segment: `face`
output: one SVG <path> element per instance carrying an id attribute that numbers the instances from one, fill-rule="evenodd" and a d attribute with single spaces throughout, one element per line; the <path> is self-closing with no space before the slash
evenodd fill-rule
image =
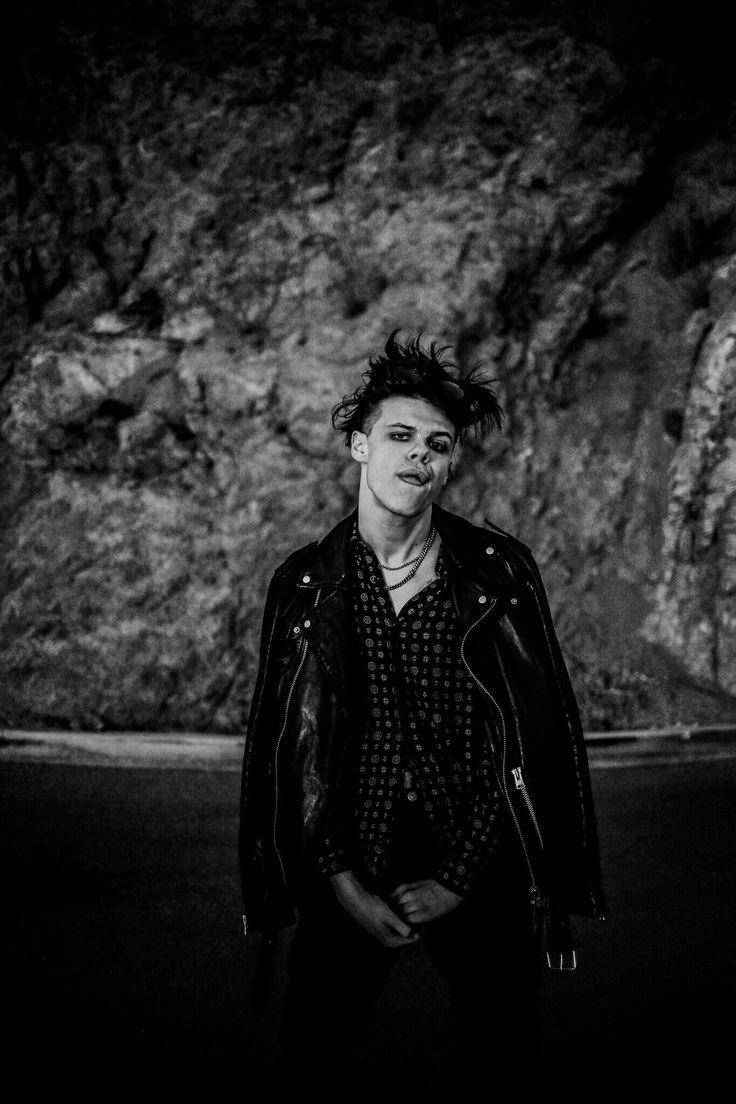
<path id="1" fill-rule="evenodd" d="M 423 512 L 438 498 L 446 482 L 453 453 L 455 430 L 451 421 L 441 410 L 421 398 L 393 396 L 381 402 L 376 420 L 367 433 L 355 431 L 352 438 L 351 455 L 362 465 L 361 494 L 369 494 L 382 508 L 405 517 L 412 517 Z"/>

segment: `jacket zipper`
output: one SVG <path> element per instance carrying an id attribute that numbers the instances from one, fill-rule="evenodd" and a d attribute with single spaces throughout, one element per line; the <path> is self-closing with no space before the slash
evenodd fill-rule
<path id="1" fill-rule="evenodd" d="M 281 741 L 286 730 L 290 705 L 294 690 L 304 664 L 308 648 L 307 637 L 303 635 L 300 646 L 300 655 L 297 667 L 288 692 L 287 696 L 283 723 L 275 746 L 273 762 L 274 780 L 274 808 L 272 840 L 275 854 L 280 868 L 282 885 L 286 886 L 286 876 L 284 862 L 277 841 L 278 801 L 279 797 L 278 760 Z M 322 587 L 318 587 L 313 608 L 318 606 Z"/>
<path id="2" fill-rule="evenodd" d="M 542 895 L 536 883 L 536 879 L 526 843 L 514 806 L 509 793 L 506 778 L 506 766 L 507 744 L 506 727 L 502 711 L 495 698 L 472 670 L 465 656 L 464 650 L 466 641 L 471 631 L 490 613 L 497 601 L 494 597 L 486 610 L 474 623 L 470 625 L 463 636 L 460 648 L 460 655 L 467 670 L 475 682 L 492 703 L 500 719 L 502 738 L 502 757 L 501 784 L 522 848 L 529 874 L 530 881 L 529 896 L 532 908 L 536 909 L 540 902 Z"/>
<path id="3" fill-rule="evenodd" d="M 511 773 L 514 779 L 516 787 L 521 793 L 526 805 L 540 844 L 543 847 L 543 843 L 540 829 L 533 805 L 524 780 L 521 767 L 512 768 Z"/>
<path id="4" fill-rule="evenodd" d="M 282 885 L 286 885 L 286 877 L 284 864 L 277 842 L 277 825 L 279 792 L 278 769 L 278 759 L 281 741 L 285 733 L 288 720 L 288 716 L 292 695 L 304 663 L 307 651 L 307 638 L 303 636 L 300 647 L 301 652 L 297 668 L 290 686 L 287 696 L 283 723 L 276 743 L 273 762 L 274 778 L 274 805 L 273 828 L 273 842 L 274 852 L 278 861 L 281 874 Z"/>

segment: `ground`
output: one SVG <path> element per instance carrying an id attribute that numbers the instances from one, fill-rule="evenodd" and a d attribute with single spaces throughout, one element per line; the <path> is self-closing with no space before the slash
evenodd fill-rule
<path id="1" fill-rule="evenodd" d="M 235 846 L 239 776 L 236 769 L 165 769 L 5 761 L 2 777 L 4 897 L 4 1005 L 14 1013 L 5 1034 L 6 1052 L 30 1093 L 34 1087 L 75 1088 L 81 1096 L 127 1082 L 140 1086 L 205 1083 L 211 1091 L 226 1077 L 252 1089 L 267 1068 L 269 1039 L 283 991 L 283 941 L 277 955 L 277 975 L 271 1008 L 265 1020 L 254 1022 L 247 1003 L 253 948 L 242 936 Z M 725 1071 L 727 1022 L 721 1009 L 733 998 L 734 959 L 732 798 L 736 759 L 727 757 L 664 762 L 618 761 L 607 751 L 591 756 L 611 917 L 605 922 L 579 921 L 580 965 L 577 975 L 545 976 L 543 1006 L 552 1065 L 570 1090 L 600 1097 L 615 1079 L 641 1087 L 645 1078 L 659 1087 Z M 362 1055 L 366 1077 L 372 1071 L 382 1095 L 421 1090 L 452 1069 L 450 1016 L 444 994 L 420 948 L 407 952 L 382 999 Z"/>

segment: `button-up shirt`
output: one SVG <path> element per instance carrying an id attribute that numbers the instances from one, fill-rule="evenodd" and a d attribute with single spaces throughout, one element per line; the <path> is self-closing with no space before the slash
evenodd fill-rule
<path id="1" fill-rule="evenodd" d="M 460 655 L 461 634 L 441 546 L 436 563 L 437 577 L 406 602 L 397 616 L 375 552 L 359 535 L 356 522 L 350 544 L 350 584 L 355 641 L 362 667 L 364 692 L 358 763 L 351 793 L 342 792 L 334 806 L 340 811 L 316 849 L 317 868 L 327 876 L 351 868 L 375 885 L 390 865 L 401 802 L 414 799 L 423 813 L 438 856 L 434 879 L 465 896 L 494 853 L 500 835 L 500 797 L 488 742 L 481 725 L 475 687 Z"/>

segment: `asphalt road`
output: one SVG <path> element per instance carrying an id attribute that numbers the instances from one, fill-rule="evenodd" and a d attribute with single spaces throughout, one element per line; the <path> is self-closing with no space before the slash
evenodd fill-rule
<path id="1" fill-rule="evenodd" d="M 211 1099 L 217 1085 L 241 1085 L 247 1098 L 268 1074 L 269 1038 L 278 1013 L 283 978 L 281 945 L 271 1012 L 255 1024 L 247 1007 L 252 950 L 242 935 L 236 862 L 238 774 L 229 770 L 152 769 L 4 762 L 2 768 L 3 992 L 8 1024 L 3 1032 L 6 1079 L 12 1066 L 22 1074 L 25 1092 L 62 1088 L 106 1098 L 111 1087 L 206 1086 Z M 552 1067 L 573 1094 L 597 1099 L 616 1083 L 637 1090 L 706 1082 L 730 1071 L 735 986 L 733 801 L 736 759 L 600 769 L 593 772 L 611 917 L 604 923 L 578 921 L 580 969 L 573 975 L 546 975 L 543 1006 Z M 408 949 L 384 994 L 364 1049 L 363 1065 L 386 1095 L 421 1096 L 443 1069 L 452 1070 L 452 1028 L 445 996 L 420 948 Z M 319 1062 L 329 1060 L 329 1039 L 304 1083 L 319 1088 Z"/>

